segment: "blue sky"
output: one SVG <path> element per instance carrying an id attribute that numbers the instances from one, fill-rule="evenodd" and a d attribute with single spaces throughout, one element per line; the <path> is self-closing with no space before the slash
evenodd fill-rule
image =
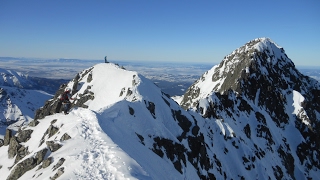
<path id="1" fill-rule="evenodd" d="M 253 1 L 246 0 L 242 1 L 228 0 L 224 1 L 166 0 L 81 0 L 54 0 L 49 1 L 37 0 L 14 0 L 10 1 L 2 0 L 0 4 L 0 56 L 42 58 L 66 58 L 89 59 L 102 59 L 106 54 L 110 60 L 127 60 L 197 62 L 219 63 L 225 56 L 252 39 L 260 37 L 268 37 L 284 48 L 287 54 L 293 61 L 297 65 L 320 66 L 320 1 L 316 0 L 270 1 Z"/>

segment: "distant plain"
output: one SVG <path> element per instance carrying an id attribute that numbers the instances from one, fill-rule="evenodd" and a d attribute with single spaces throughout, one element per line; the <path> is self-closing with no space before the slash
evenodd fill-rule
<path id="1" fill-rule="evenodd" d="M 165 62 L 130 61 L 114 61 L 110 60 L 111 63 L 114 63 L 128 70 L 136 71 L 152 81 L 160 87 L 163 91 L 171 96 L 179 96 L 183 94 L 192 83 L 196 81 L 203 74 L 218 63 L 187 63 Z M 104 59 L 98 60 L 89 60 L 67 59 L 36 59 L 22 58 L 0 57 L 0 68 L 17 71 L 29 76 L 49 79 L 64 80 L 70 80 L 75 77 L 77 73 L 94 65 L 100 63 L 104 63 Z M 315 67 L 297 66 L 298 70 L 305 75 L 309 76 L 320 81 L 320 67 Z"/>

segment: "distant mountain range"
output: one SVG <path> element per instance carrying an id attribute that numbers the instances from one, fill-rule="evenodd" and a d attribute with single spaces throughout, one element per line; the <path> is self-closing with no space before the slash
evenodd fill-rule
<path id="1" fill-rule="evenodd" d="M 300 73 L 282 48 L 269 38 L 259 38 L 250 41 L 225 57 L 222 62 L 206 72 L 187 89 L 186 93 L 175 101 L 151 81 L 135 71 L 129 71 L 111 63 L 103 63 L 95 65 L 76 74 L 74 79 L 60 86 L 59 90 L 35 113 L 34 120 L 17 131 L 7 129 L 4 138 L 0 143 L 0 174 L 7 179 L 161 179 L 310 179 L 320 179 L 320 145 L 318 140 L 320 132 L 320 85 L 318 81 Z M 72 109 L 68 115 L 63 115 L 58 108 L 59 97 L 66 87 L 71 88 L 73 98 Z M 23 80 L 19 80 L 21 86 L 23 86 Z"/>

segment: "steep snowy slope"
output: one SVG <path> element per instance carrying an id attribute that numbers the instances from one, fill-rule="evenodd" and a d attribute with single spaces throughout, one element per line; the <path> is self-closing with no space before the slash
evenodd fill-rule
<path id="1" fill-rule="evenodd" d="M 67 86 L 73 88 L 73 97 L 79 99 L 74 102 L 73 109 L 69 115 L 64 116 L 59 113 L 55 114 L 57 101 L 60 91 L 37 112 L 36 120 L 12 137 L 7 145 L 2 147 L 1 152 L 17 152 L 12 154 L 2 154 L 1 162 L 10 162 L 1 165 L 0 173 L 5 174 L 8 179 L 20 177 L 24 179 L 40 176 L 44 178 L 53 177 L 55 173 L 62 174 L 61 179 L 120 179 L 124 178 L 143 179 L 199 179 L 199 176 L 209 177 L 209 173 L 196 170 L 206 163 L 197 153 L 199 148 L 193 144 L 202 143 L 198 140 L 199 128 L 191 115 L 181 109 L 179 105 L 164 94 L 152 82 L 135 72 L 124 70 L 113 64 L 99 64 L 78 74 L 74 80 L 61 87 L 61 91 Z M 62 158 L 64 158 L 62 168 L 52 170 L 53 166 Z M 38 165 L 48 167 L 40 171 L 36 171 Z M 72 138 L 65 141 L 61 139 L 62 136 Z M 61 147 L 60 149 L 52 149 L 52 146 Z M 207 154 L 204 148 L 200 154 Z M 19 146 L 14 146 L 12 142 L 17 142 Z M 20 152 L 20 149 L 26 149 L 27 152 Z M 50 162 L 50 167 L 43 165 Z M 31 162 L 26 169 L 27 162 Z M 188 137 L 194 138 L 187 141 Z M 26 138 L 18 138 L 22 135 Z M 6 168 L 13 166 L 10 170 Z"/>
<path id="2" fill-rule="evenodd" d="M 319 179 L 320 157 L 319 129 L 320 111 L 320 87 L 319 82 L 300 73 L 295 67 L 293 63 L 287 56 L 282 48 L 268 38 L 261 38 L 252 40 L 225 57 L 223 61 L 208 71 L 188 89 L 180 104 L 186 109 L 191 109 L 197 112 L 210 121 L 216 122 L 224 135 L 227 130 L 234 133 L 233 138 L 225 140 L 238 142 L 237 151 L 226 148 L 225 154 L 244 152 L 242 158 L 234 157 L 239 166 L 245 166 L 248 174 L 254 179 L 259 174 L 262 166 L 267 176 L 279 179 L 305 179 L 310 178 Z M 223 166 L 228 166 L 225 155 L 220 153 L 219 158 Z"/>

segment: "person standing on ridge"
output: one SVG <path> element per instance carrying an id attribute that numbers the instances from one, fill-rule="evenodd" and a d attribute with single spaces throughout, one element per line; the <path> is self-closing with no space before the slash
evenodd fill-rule
<path id="1" fill-rule="evenodd" d="M 67 115 L 69 110 L 70 110 L 70 106 L 71 104 L 70 100 L 74 100 L 71 96 L 70 91 L 71 93 L 71 89 L 67 87 L 65 90 L 65 91 L 61 96 L 60 101 L 62 102 L 63 106 L 63 110 L 65 115 Z"/>

